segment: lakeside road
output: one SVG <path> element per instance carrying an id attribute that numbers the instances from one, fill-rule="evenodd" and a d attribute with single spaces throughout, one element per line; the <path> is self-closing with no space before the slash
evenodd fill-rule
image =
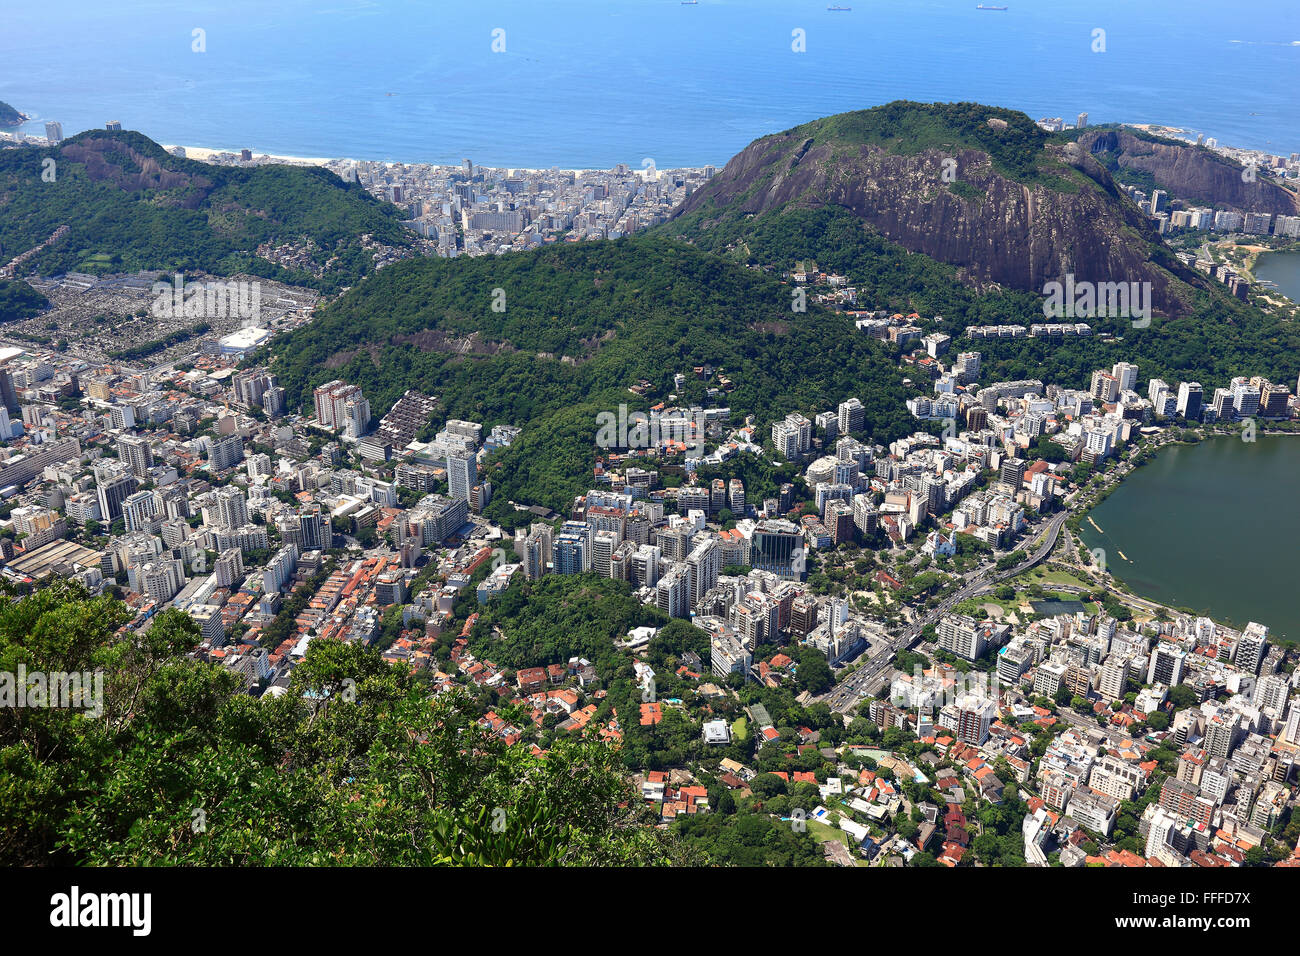
<path id="1" fill-rule="evenodd" d="M 1102 484 L 1087 490 L 1078 489 L 1063 499 L 1063 510 L 1053 516 L 1035 539 L 1040 543 L 1028 557 L 1014 567 L 1001 573 L 986 567 L 958 590 L 883 642 L 867 650 L 866 662 L 815 701 L 827 703 L 834 711 L 843 714 L 851 712 L 864 697 L 876 695 L 888 680 L 894 658 L 900 651 L 909 650 L 920 642 L 924 629 L 952 610 L 955 606 L 1031 569 L 1046 559 L 1058 544 L 1062 528 L 1072 515 L 1081 512 L 1085 520 L 1101 532 L 1089 512 L 1099 504 L 1098 499 L 1134 472 L 1135 466 L 1125 461 L 1104 475 Z M 1171 613 L 1172 607 L 1101 582 L 1101 584 L 1132 608 L 1156 617 Z M 1168 435 L 1160 435 L 1150 444 L 1141 447 L 1143 451 L 1156 452 L 1171 444 L 1186 445 Z M 1272 432 L 1289 435 L 1300 434 L 1295 432 Z"/>
<path id="2" fill-rule="evenodd" d="M 1046 558 L 1056 546 L 1062 528 L 1070 516 L 1068 508 L 1051 517 L 1041 535 L 1041 542 L 1034 552 L 1012 568 L 999 572 L 991 568 L 984 570 L 957 591 L 946 597 L 937 605 L 878 647 L 867 663 L 815 700 L 827 703 L 833 711 L 843 714 L 850 712 L 865 695 L 876 692 L 882 679 L 887 679 L 895 656 L 899 651 L 909 650 L 920 641 L 925 628 L 949 612 L 958 604 L 1034 567 Z"/>

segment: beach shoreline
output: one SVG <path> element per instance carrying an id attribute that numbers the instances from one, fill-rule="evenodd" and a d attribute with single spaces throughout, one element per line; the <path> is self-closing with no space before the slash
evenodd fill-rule
<path id="1" fill-rule="evenodd" d="M 383 165 L 404 165 L 409 166 L 424 165 L 449 167 L 457 164 L 439 163 L 426 163 L 393 159 L 375 160 L 359 160 L 348 157 L 307 157 L 251 151 L 254 160 L 265 159 L 276 163 L 294 165 L 324 166 L 340 163 L 362 163 L 371 162 Z M 178 148 L 184 149 L 186 158 L 207 163 L 220 154 L 239 154 L 242 148 L 217 148 L 159 143 L 163 148 L 169 151 Z M 549 167 L 497 166 L 482 164 L 483 169 L 506 169 L 524 173 L 536 173 L 557 170 L 564 173 L 583 174 L 594 172 L 610 172 L 606 167 Z M 678 167 L 665 167 L 657 172 L 701 169 L 705 167 L 682 166 Z M 634 174 L 645 171 L 633 169 Z"/>
<path id="2" fill-rule="evenodd" d="M 306 157 L 254 152 L 253 159 L 266 159 L 285 164 L 323 166 L 336 162 L 345 162 L 349 160 L 315 157 Z M 186 158 L 201 161 L 208 161 L 220 154 L 227 153 L 240 154 L 241 149 L 227 149 L 202 147 L 174 144 L 160 144 L 164 149 L 171 150 L 178 148 L 184 149 Z"/>

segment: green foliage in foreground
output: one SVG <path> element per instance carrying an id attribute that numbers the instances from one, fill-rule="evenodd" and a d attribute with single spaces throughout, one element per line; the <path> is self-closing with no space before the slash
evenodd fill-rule
<path id="1" fill-rule="evenodd" d="M 430 699 L 414 680 L 367 649 L 334 641 L 314 641 L 287 694 L 256 700 L 238 692 L 231 672 L 181 656 L 197 639 L 196 628 L 181 612 L 164 610 L 144 633 L 116 632 L 131 615 L 122 603 L 61 583 L 0 607 L 0 671 L 104 671 L 103 713 L 95 719 L 73 709 L 0 708 L 0 863 L 7 865 L 449 865 L 660 864 L 692 861 L 668 834 L 645 827 L 613 750 L 591 739 L 560 740 L 543 759 L 484 733 L 467 698 L 457 693 Z"/>

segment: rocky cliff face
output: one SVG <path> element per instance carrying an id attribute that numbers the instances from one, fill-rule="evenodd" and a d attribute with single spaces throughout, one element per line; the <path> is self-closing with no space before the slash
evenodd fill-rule
<path id="1" fill-rule="evenodd" d="M 189 189 L 190 193 L 181 200 L 173 200 L 171 204 L 197 209 L 215 186 L 210 179 L 164 168 L 157 158 L 142 153 L 109 137 L 87 136 L 61 147 L 60 154 L 73 162 L 84 164 L 87 176 L 93 181 L 109 183 L 128 192 L 159 190 Z"/>
<path id="2" fill-rule="evenodd" d="M 1215 206 L 1226 206 L 1240 211 L 1290 215 L 1300 214 L 1300 196 L 1269 180 L 1263 172 L 1243 179 L 1243 167 L 1206 149 L 1167 141 L 1153 141 L 1123 129 L 1096 129 L 1083 132 L 1077 142 L 1123 178 L 1123 170 L 1136 170 L 1149 175 L 1157 185 L 1172 196 L 1192 202 Z"/>
<path id="3" fill-rule="evenodd" d="M 987 152 L 974 148 L 926 149 L 911 154 L 874 145 L 852 144 L 817 135 L 815 123 L 753 142 L 679 209 L 676 218 L 700 231 L 729 219 L 799 207 L 834 206 L 848 210 L 880 234 L 908 249 L 957 267 L 962 280 L 980 287 L 1007 287 L 1042 293 L 1046 284 L 1072 273 L 1078 282 L 1151 282 L 1151 303 L 1158 314 L 1178 315 L 1187 313 L 1193 286 L 1204 286 L 1202 277 L 1178 263 L 1160 242 L 1152 223 L 1120 192 L 1101 163 L 1076 143 L 1044 146 L 1037 175 L 1021 181 L 999 172 Z"/>

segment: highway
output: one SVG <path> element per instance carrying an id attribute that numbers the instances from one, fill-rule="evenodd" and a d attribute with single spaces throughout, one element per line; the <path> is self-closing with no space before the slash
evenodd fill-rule
<path id="1" fill-rule="evenodd" d="M 920 639 L 925 628 L 936 621 L 958 604 L 1007 579 L 1023 573 L 1038 564 L 1050 554 L 1058 540 L 1061 528 L 1070 515 L 1069 510 L 1063 510 L 1049 519 L 1042 542 L 1036 550 L 1017 565 L 1003 572 L 996 572 L 992 566 L 983 570 L 957 591 L 945 598 L 934 608 L 895 635 L 886 643 L 877 645 L 869 651 L 872 655 L 867 662 L 817 700 L 826 703 L 837 713 L 848 713 L 866 695 L 875 693 L 877 683 L 890 674 L 894 656 L 900 651 L 912 648 Z"/>

